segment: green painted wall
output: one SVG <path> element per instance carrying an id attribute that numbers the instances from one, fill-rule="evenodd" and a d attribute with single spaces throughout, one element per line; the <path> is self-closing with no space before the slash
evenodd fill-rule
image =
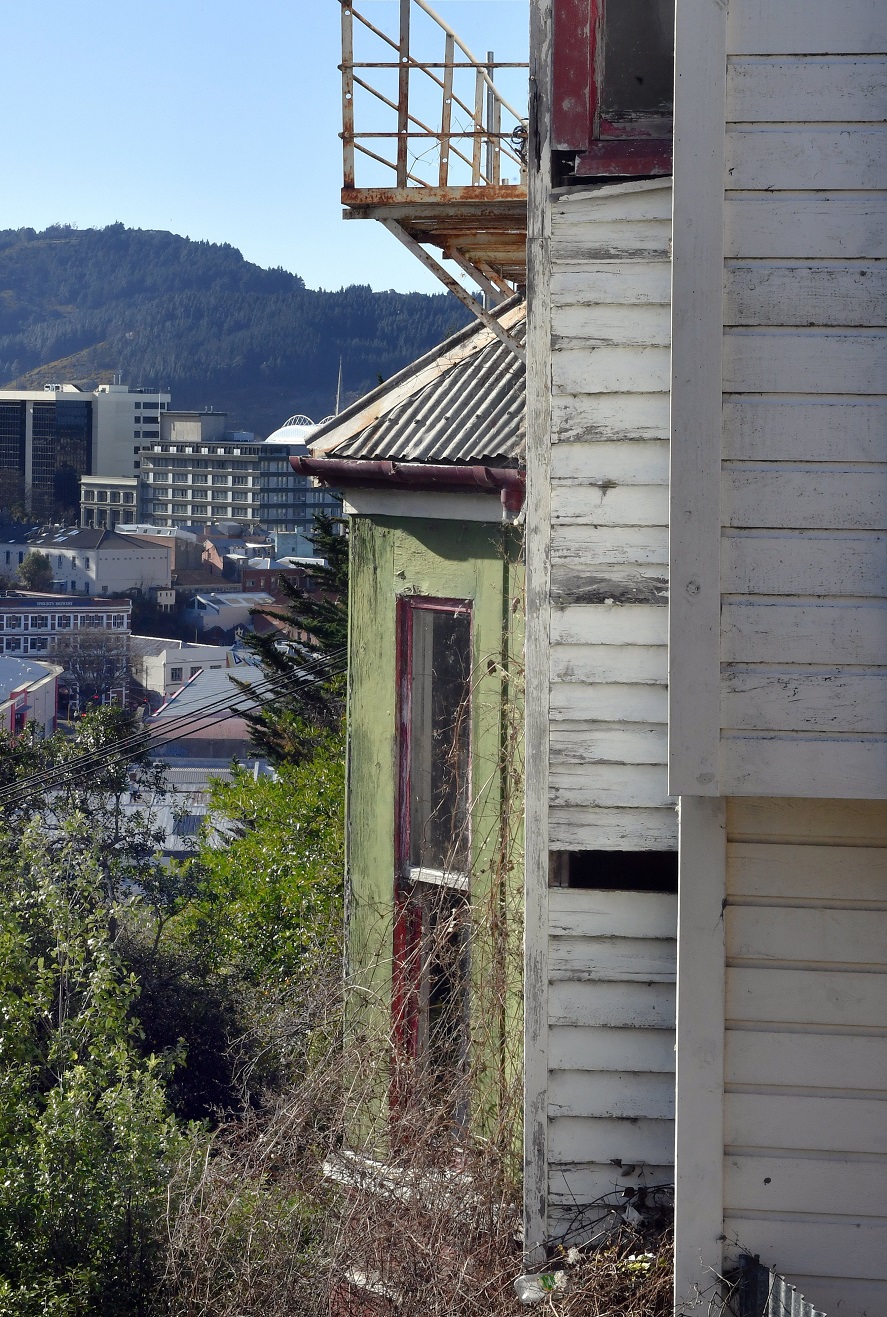
<path id="1" fill-rule="evenodd" d="M 356 516 L 351 519 L 347 877 L 347 970 L 357 990 L 369 1047 L 377 1048 L 390 1020 L 393 891 L 395 874 L 396 718 L 396 604 L 399 595 L 471 599 L 473 622 L 472 750 L 472 858 L 471 903 L 478 922 L 471 949 L 473 1066 L 479 1077 L 474 1114 L 483 1126 L 495 1118 L 499 1091 L 520 1072 L 520 973 L 522 858 L 520 755 L 522 680 L 523 576 L 519 534 L 512 528 L 488 524 Z M 484 984 L 507 971 L 510 990 L 494 1002 L 484 1001 Z M 512 799 L 504 815 L 499 802 L 510 789 Z M 385 1093 L 378 1092 L 378 1107 L 381 1115 Z"/>

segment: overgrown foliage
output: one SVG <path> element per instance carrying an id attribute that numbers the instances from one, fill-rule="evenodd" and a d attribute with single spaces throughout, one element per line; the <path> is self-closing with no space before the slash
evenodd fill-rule
<path id="1" fill-rule="evenodd" d="M 70 737 L 0 743 L 0 1292 L 0 1317 L 493 1317 L 520 1313 L 513 1283 L 520 1270 L 521 1071 L 516 1019 L 521 977 L 520 676 L 502 668 L 503 723 L 488 773 L 503 802 L 469 898 L 443 889 L 411 952 L 400 949 L 402 981 L 392 974 L 392 950 L 404 934 L 392 902 L 359 911 L 366 940 L 378 953 L 342 972 L 344 749 L 340 726 L 315 727 L 297 762 L 281 762 L 273 778 L 237 773 L 213 792 L 213 825 L 188 861 L 174 866 L 162 858 L 155 809 L 165 799 L 163 773 L 150 763 L 146 738 L 130 715 L 105 707 L 80 720 Z M 666 1317 L 670 1312 L 670 1253 L 661 1222 L 632 1224 L 616 1209 L 596 1248 L 561 1253 L 552 1263 L 568 1280 L 543 1301 L 551 1317 Z M 436 1047 L 416 1048 L 407 1036 L 411 969 L 428 984 L 424 1021 Z M 316 639 L 335 645 L 340 615 L 321 609 L 300 614 Z M 330 593 L 342 587 L 343 544 L 330 545 Z"/>
<path id="2" fill-rule="evenodd" d="M 191 1137 L 168 1112 L 164 1081 L 168 1059 L 144 1053 L 132 1008 L 139 988 L 118 949 L 117 932 L 130 907 L 141 901 L 161 920 L 172 901 L 171 881 L 154 863 L 150 819 L 124 819 L 119 805 L 131 771 L 113 749 L 121 731 L 133 729 L 126 717 L 104 710 L 82 721 L 75 741 L 1 743 L 0 760 L 4 782 L 23 781 L 21 797 L 5 800 L 0 838 L 0 1091 L 0 1314 L 26 1313 L 135 1315 L 147 1312 L 163 1250 L 160 1223 L 166 1206 L 169 1171 Z M 101 751 L 88 780 L 72 779 L 24 797 L 24 779 L 73 758 L 75 748 Z M 143 765 L 146 788 L 153 770 Z"/>

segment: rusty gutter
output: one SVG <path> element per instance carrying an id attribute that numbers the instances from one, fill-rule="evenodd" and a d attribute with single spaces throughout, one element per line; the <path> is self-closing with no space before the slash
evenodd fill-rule
<path id="1" fill-rule="evenodd" d="M 298 474 L 312 477 L 320 483 L 336 488 L 360 487 L 365 488 L 390 488 L 397 485 L 410 487 L 418 492 L 432 492 L 446 489 L 495 494 L 499 494 L 503 507 L 511 513 L 519 512 L 523 505 L 525 490 L 525 476 L 516 469 L 492 467 L 484 465 L 452 465 L 352 459 L 320 458 L 293 456 L 289 459 L 292 467 Z"/>

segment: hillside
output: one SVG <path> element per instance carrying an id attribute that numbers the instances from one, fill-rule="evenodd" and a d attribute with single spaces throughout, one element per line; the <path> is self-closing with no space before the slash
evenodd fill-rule
<path id="1" fill-rule="evenodd" d="M 245 260 L 234 247 L 194 241 L 163 231 L 134 230 L 117 223 L 101 230 L 79 230 L 62 225 L 43 230 L 0 230 L 0 387 L 36 387 L 70 378 L 85 383 L 109 382 L 117 371 L 127 384 L 170 388 L 175 408 L 228 410 L 232 426 L 267 434 L 295 411 L 318 418 L 332 411 L 341 354 L 346 397 L 357 397 L 465 323 L 467 313 L 450 295 L 398 294 L 356 285 L 334 292 L 306 288 L 303 279 L 282 269 L 264 269 Z"/>

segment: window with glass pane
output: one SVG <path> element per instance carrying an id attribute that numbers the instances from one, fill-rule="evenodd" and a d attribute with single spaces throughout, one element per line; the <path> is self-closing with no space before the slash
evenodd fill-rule
<path id="1" fill-rule="evenodd" d="M 409 609 L 409 684 L 408 857 L 410 869 L 427 869 L 442 873 L 465 874 L 469 866 L 470 743 L 470 664 L 471 620 L 467 608 L 437 608 L 412 605 Z"/>

